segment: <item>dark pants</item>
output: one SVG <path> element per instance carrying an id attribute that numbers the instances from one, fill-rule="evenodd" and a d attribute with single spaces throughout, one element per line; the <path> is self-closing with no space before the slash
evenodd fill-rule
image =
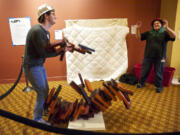
<path id="1" fill-rule="evenodd" d="M 160 59 L 144 58 L 142 66 L 142 70 L 140 80 L 139 84 L 140 82 L 143 86 L 144 85 L 147 78 L 150 72 L 153 65 L 154 65 L 155 81 L 155 86 L 159 88 L 160 87 L 162 88 L 163 75 L 164 65 L 165 67 L 165 62 L 161 62 L 161 59 Z"/>

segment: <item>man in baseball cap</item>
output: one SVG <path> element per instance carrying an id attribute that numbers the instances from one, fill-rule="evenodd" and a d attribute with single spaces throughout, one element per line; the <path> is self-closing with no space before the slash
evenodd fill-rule
<path id="1" fill-rule="evenodd" d="M 41 23 L 43 20 L 44 16 L 43 15 L 45 14 L 49 14 L 51 10 L 52 11 L 55 12 L 54 8 L 49 5 L 45 4 L 44 4 L 38 7 L 38 21 Z"/>
<path id="2" fill-rule="evenodd" d="M 50 5 L 44 4 L 38 7 L 38 20 L 39 24 L 34 25 L 29 31 L 26 38 L 25 52 L 24 55 L 24 67 L 25 75 L 32 85 L 33 89 L 37 92 L 37 97 L 34 109 L 34 114 L 33 119 L 38 122 L 44 123 L 49 125 L 49 123 L 42 119 L 42 115 L 44 110 L 45 101 L 47 97 L 49 92 L 49 88 L 47 78 L 46 70 L 44 66 L 44 65 L 46 58 L 50 57 L 54 57 L 60 55 L 62 52 L 67 51 L 71 51 L 71 48 L 67 49 L 67 47 L 66 43 L 64 39 L 57 41 L 53 43 L 50 43 L 50 36 L 49 29 L 54 25 L 56 21 L 55 10 Z M 60 50 L 58 53 L 54 48 L 50 48 L 54 45 L 58 45 L 60 46 Z"/>

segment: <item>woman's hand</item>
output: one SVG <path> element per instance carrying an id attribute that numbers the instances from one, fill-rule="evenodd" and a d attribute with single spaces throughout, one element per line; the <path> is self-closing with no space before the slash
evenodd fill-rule
<path id="1" fill-rule="evenodd" d="M 136 28 L 140 28 L 142 26 L 142 22 L 141 21 L 137 21 L 136 26 Z"/>
<path id="2" fill-rule="evenodd" d="M 166 30 L 168 27 L 168 21 L 167 20 L 163 20 L 164 23 L 163 26 Z"/>
<path id="3" fill-rule="evenodd" d="M 163 20 L 164 23 L 163 26 L 170 36 L 171 38 L 175 38 L 176 36 L 176 34 L 174 30 L 170 28 L 169 29 L 168 22 L 167 20 Z"/>
<path id="4" fill-rule="evenodd" d="M 142 22 L 140 21 L 139 20 L 136 24 L 136 37 L 137 39 L 141 39 L 140 28 L 142 26 Z"/>

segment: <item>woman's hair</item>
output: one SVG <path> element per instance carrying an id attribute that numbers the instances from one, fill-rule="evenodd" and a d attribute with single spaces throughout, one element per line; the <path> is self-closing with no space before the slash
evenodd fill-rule
<path id="1" fill-rule="evenodd" d="M 154 19 L 151 23 L 152 28 L 153 26 L 155 21 L 158 21 L 162 24 L 160 25 L 164 25 L 164 21 L 160 18 L 158 18 Z"/>
<path id="2" fill-rule="evenodd" d="M 49 11 L 43 14 L 38 18 L 38 22 L 41 23 L 43 23 L 45 20 L 45 14 L 47 14 L 49 16 L 53 10 Z"/>

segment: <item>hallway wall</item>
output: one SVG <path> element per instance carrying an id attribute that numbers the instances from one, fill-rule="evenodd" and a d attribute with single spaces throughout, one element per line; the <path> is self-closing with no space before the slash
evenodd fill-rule
<path id="1" fill-rule="evenodd" d="M 54 30 L 61 29 L 65 27 L 64 20 L 71 19 L 89 19 L 112 18 L 127 18 L 129 27 L 137 21 L 140 20 L 143 22 L 142 31 L 148 30 L 151 28 L 150 25 L 151 20 L 155 18 L 160 16 L 160 8 L 161 2 L 156 0 L 75 0 L 40 0 L 36 1 L 20 0 L 0 0 L 0 7 L 1 17 L 0 15 L 1 29 L 0 34 L 1 40 L 0 51 L 1 49 L 0 58 L 0 64 L 1 62 L 0 71 L 0 82 L 13 82 L 17 77 L 20 69 L 21 63 L 21 57 L 24 52 L 24 46 L 12 46 L 12 43 L 10 30 L 8 20 L 9 17 L 31 17 L 31 25 L 37 24 L 37 10 L 38 6 L 44 3 L 49 4 L 55 8 L 56 12 L 57 22 L 51 29 L 51 41 L 55 40 L 54 39 Z M 128 72 L 132 72 L 134 64 L 141 63 L 143 56 L 144 50 L 144 46 L 145 42 L 138 41 L 134 35 L 128 34 L 127 38 L 128 58 Z M 48 80 L 66 80 L 66 64 L 65 60 L 62 62 L 59 61 L 59 57 L 55 58 L 51 58 L 46 61 L 45 66 L 47 69 Z M 21 80 L 23 81 L 23 77 Z"/>

